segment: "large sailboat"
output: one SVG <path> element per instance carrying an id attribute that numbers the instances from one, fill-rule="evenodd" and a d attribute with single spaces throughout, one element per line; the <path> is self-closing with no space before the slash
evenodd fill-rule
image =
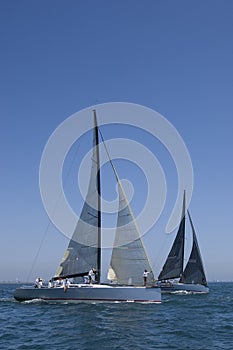
<path id="1" fill-rule="evenodd" d="M 197 238 L 192 220 L 189 211 L 187 211 L 189 221 L 191 226 L 192 236 L 192 249 L 187 263 L 185 267 L 184 266 L 185 237 L 186 225 L 185 218 L 186 220 L 185 210 L 186 212 L 185 203 L 185 191 L 184 193 L 182 214 L 180 223 L 176 237 L 166 260 L 161 272 L 158 277 L 159 284 L 161 288 L 162 293 L 184 292 L 201 293 L 208 293 L 209 291 L 202 260 Z"/>
<path id="2" fill-rule="evenodd" d="M 119 200 L 117 224 L 108 274 L 112 280 L 108 283 L 102 282 L 101 228 L 102 224 L 101 205 L 101 189 L 99 139 L 100 132 L 97 124 L 96 111 L 94 111 L 93 146 L 91 172 L 86 198 L 80 217 L 66 251 L 53 280 L 62 279 L 74 279 L 68 288 L 55 287 L 51 288 L 46 287 L 38 288 L 24 286 L 15 290 L 14 298 L 19 301 L 26 301 L 36 299 L 40 299 L 49 302 L 60 302 L 64 301 L 75 302 L 89 301 L 98 302 L 146 302 L 161 303 L 161 290 L 154 282 L 154 275 L 142 241 L 132 212 L 120 180 L 111 159 L 109 159 L 115 175 L 119 193 Z M 96 278 L 95 283 L 85 283 L 85 277 L 93 267 L 96 271 Z M 148 277 L 147 285 L 143 285 L 143 270 L 151 271 Z"/>

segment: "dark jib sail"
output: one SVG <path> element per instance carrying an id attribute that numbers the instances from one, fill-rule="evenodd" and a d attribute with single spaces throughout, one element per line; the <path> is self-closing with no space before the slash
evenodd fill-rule
<path id="1" fill-rule="evenodd" d="M 181 278 L 179 282 L 182 283 L 190 283 L 207 285 L 206 277 L 205 274 L 202 260 L 200 250 L 198 244 L 196 235 L 189 211 L 188 210 L 188 215 L 192 230 L 193 240 L 193 244 L 190 256 L 187 264 Z"/>
<path id="2" fill-rule="evenodd" d="M 101 245 L 101 240 L 100 229 L 101 225 L 100 202 L 100 184 L 99 161 L 99 142 L 96 115 L 94 110 L 94 116 L 93 149 L 91 175 L 88 190 L 85 202 L 78 222 L 63 258 L 54 278 L 77 277 L 86 275 L 90 269 L 94 267 L 97 271 L 96 281 L 100 282 L 100 265 L 101 253 L 100 249 Z"/>
<path id="3" fill-rule="evenodd" d="M 184 191 L 183 204 L 182 215 L 181 220 L 177 234 L 169 254 L 161 271 L 158 277 L 158 280 L 164 280 L 177 278 L 181 277 L 183 271 L 184 251 L 185 229 L 185 193 Z"/>

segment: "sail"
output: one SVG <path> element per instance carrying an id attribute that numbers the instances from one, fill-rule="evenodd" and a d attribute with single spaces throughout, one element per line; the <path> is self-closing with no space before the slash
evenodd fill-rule
<path id="1" fill-rule="evenodd" d="M 114 168 L 118 183 L 119 199 L 119 204 L 117 226 L 114 245 L 110 264 L 109 275 L 111 279 L 119 284 L 138 285 L 142 285 L 143 281 L 143 273 L 145 269 L 149 272 L 148 279 L 148 285 L 154 281 L 154 276 L 142 241 L 132 212 L 119 179 Z"/>
<path id="2" fill-rule="evenodd" d="M 190 283 L 207 285 L 207 283 L 203 265 L 199 248 L 195 231 L 191 218 L 190 214 L 188 211 L 188 215 L 192 230 L 193 239 L 193 243 L 191 253 L 189 259 L 182 276 L 180 280 L 180 282 L 189 284 Z"/>
<path id="3" fill-rule="evenodd" d="M 83 207 L 80 217 L 66 251 L 55 276 L 56 277 L 74 277 L 87 275 L 90 269 L 94 267 L 98 272 L 97 280 L 100 281 L 100 257 L 101 259 L 100 250 L 100 228 L 101 224 L 100 222 L 101 218 L 100 213 L 100 185 L 99 162 L 98 131 L 95 112 L 94 110 L 94 119 L 95 125 L 93 133 L 93 148 L 91 172 L 86 200 Z"/>
<path id="4" fill-rule="evenodd" d="M 158 277 L 158 280 L 163 280 L 176 278 L 180 277 L 183 271 L 184 250 L 185 228 L 185 193 L 184 191 L 183 206 L 182 215 L 181 220 L 177 234 L 171 249 L 163 267 Z"/>

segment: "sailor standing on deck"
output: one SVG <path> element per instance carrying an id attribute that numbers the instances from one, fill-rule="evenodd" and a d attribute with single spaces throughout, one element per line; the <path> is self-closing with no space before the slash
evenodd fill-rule
<path id="1" fill-rule="evenodd" d="M 70 283 L 69 279 L 67 277 L 64 281 L 63 279 L 63 284 L 64 292 L 66 292 L 69 287 Z"/>
<path id="2" fill-rule="evenodd" d="M 151 272 L 149 272 L 145 269 L 143 273 L 144 286 L 146 286 L 147 282 L 147 280 L 148 274 Z"/>
<path id="3" fill-rule="evenodd" d="M 41 288 L 43 285 L 42 279 L 39 277 L 38 277 L 35 282 L 35 288 Z"/>
<path id="4" fill-rule="evenodd" d="M 48 283 L 48 288 L 52 288 L 53 287 L 52 280 L 51 278 Z"/>
<path id="5" fill-rule="evenodd" d="M 37 277 L 39 278 L 36 278 L 34 287 L 37 288 L 39 288 L 39 279 L 41 278 Z"/>
<path id="6" fill-rule="evenodd" d="M 95 283 L 95 278 L 96 272 L 95 268 L 92 268 L 89 272 L 88 274 L 89 278 L 90 284 Z"/>

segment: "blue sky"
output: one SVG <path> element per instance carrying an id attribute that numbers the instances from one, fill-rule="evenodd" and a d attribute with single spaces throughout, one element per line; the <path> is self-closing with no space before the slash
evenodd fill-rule
<path id="1" fill-rule="evenodd" d="M 122 1 L 24 0 L 9 0 L 0 2 L 0 33 L 1 55 L 0 61 L 1 169 L 1 211 L 0 280 L 26 280 L 29 274 L 32 280 L 39 273 L 47 279 L 54 273 L 67 245 L 67 239 L 50 225 L 47 231 L 48 219 L 41 200 L 38 180 L 40 160 L 46 142 L 56 127 L 72 114 L 82 109 L 96 104 L 115 101 L 135 103 L 154 109 L 168 119 L 180 133 L 190 153 L 194 171 L 194 189 L 190 209 L 197 233 L 208 279 L 233 280 L 232 230 L 233 192 L 232 187 L 233 169 L 232 163 L 233 65 L 233 1 L 190 1 L 126 0 Z M 172 240 L 164 236 L 158 241 L 150 232 L 145 239 L 155 269 L 158 274 Z M 166 168 L 163 155 L 159 154 L 163 163 Z"/>

